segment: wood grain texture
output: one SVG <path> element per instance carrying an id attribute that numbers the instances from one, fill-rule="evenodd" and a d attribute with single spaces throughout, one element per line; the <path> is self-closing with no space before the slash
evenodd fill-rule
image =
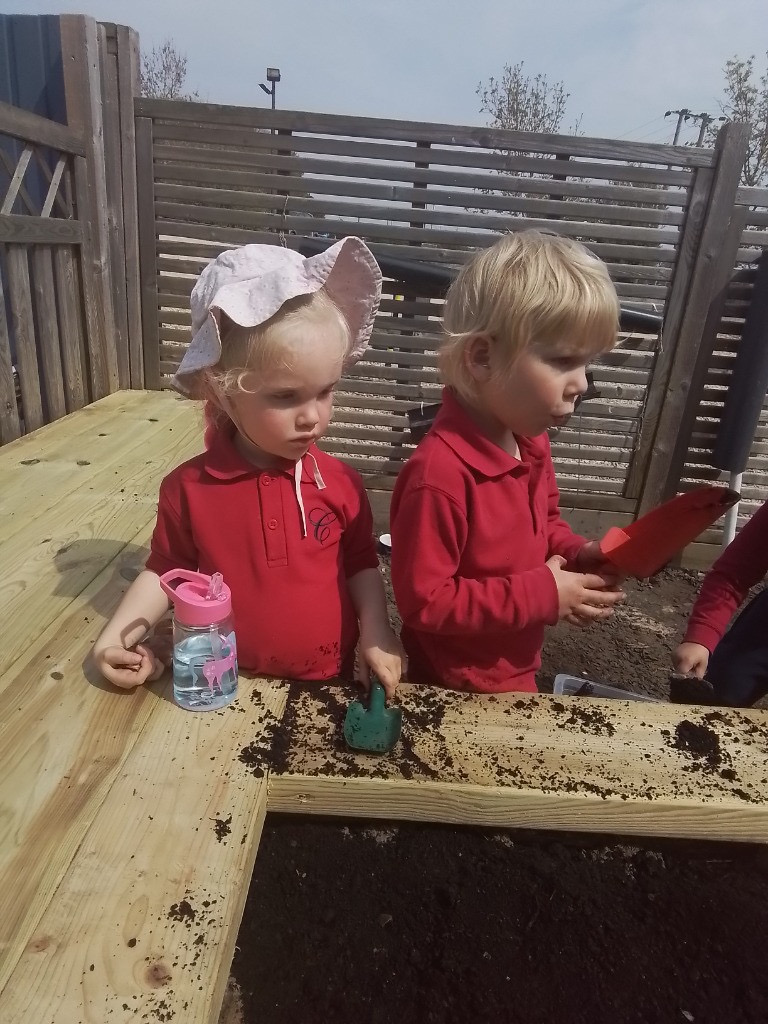
<path id="1" fill-rule="evenodd" d="M 299 813 L 340 814 L 513 827 L 539 827 L 768 842 L 768 722 L 762 712 L 682 707 L 665 703 L 643 703 L 507 694 L 496 699 L 404 685 L 398 693 L 404 721 L 401 743 L 387 759 L 355 754 L 345 748 L 340 729 L 349 692 L 329 686 L 305 692 L 293 688 L 278 734 L 270 781 L 269 809 Z M 693 753 L 677 739 L 685 721 L 707 734 L 716 753 L 708 760 Z"/>

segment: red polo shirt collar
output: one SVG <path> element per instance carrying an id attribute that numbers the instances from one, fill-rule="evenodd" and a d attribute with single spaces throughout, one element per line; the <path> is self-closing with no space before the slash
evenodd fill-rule
<path id="1" fill-rule="evenodd" d="M 442 406 L 431 429 L 449 446 L 464 463 L 477 472 L 489 478 L 525 471 L 525 463 L 539 462 L 546 455 L 540 439 L 517 436 L 522 459 L 516 459 L 488 438 L 464 408 L 450 387 L 443 389 Z"/>
<path id="2" fill-rule="evenodd" d="M 230 429 L 220 429 L 215 434 L 210 446 L 203 455 L 204 469 L 207 474 L 219 480 L 231 480 L 259 474 L 263 472 L 269 472 L 273 475 L 283 474 L 292 475 L 295 463 L 284 459 L 277 465 L 266 470 L 251 463 L 237 450 L 234 441 L 234 431 Z"/>

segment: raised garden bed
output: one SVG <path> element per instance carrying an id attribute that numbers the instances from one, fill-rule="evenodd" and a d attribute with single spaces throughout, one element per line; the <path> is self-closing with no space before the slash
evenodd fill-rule
<path id="1" fill-rule="evenodd" d="M 768 985 L 763 968 L 762 936 L 768 924 L 768 875 L 763 846 L 736 843 L 620 838 L 573 833 L 514 832 L 440 825 L 271 816 L 267 820 L 232 967 L 240 1006 L 226 1023 L 269 1024 L 307 1020 L 429 1022 L 479 1021 L 658 1024 L 761 1022 L 768 1020 Z M 594 631 L 550 630 L 539 683 L 548 690 L 556 673 L 566 671 L 666 699 L 670 658 L 699 582 L 694 574 L 670 570 L 648 584 L 629 584 L 630 602 L 613 621 Z M 693 793 L 700 782 L 730 792 L 735 784 L 716 737 L 729 724 L 713 719 L 711 725 L 694 709 L 666 739 L 686 765 L 685 784 Z M 562 713 L 581 734 L 609 735 L 610 723 L 591 702 L 574 717 L 572 701 Z M 310 751 L 297 769 L 278 729 L 270 754 L 280 770 L 314 771 Z M 430 778 L 418 746 L 398 754 L 398 773 Z M 334 695 L 300 699 L 286 720 L 322 704 L 327 721 L 337 713 Z M 355 777 L 354 763 L 347 764 L 329 729 L 327 751 L 335 772 Z M 422 731 L 444 714 L 439 698 L 422 700 Z M 250 751 L 258 773 L 261 753 Z"/>

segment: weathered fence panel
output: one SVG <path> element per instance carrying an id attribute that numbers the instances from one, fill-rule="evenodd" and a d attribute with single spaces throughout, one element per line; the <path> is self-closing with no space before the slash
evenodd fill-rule
<path id="1" fill-rule="evenodd" d="M 71 264 L 83 247 L 88 229 L 71 197 L 77 162 L 83 159 L 84 147 L 80 137 L 69 128 L 0 102 L 0 149 L 7 155 L 14 151 L 8 143 L 24 146 L 17 164 L 4 162 L 0 170 L 0 265 L 6 302 L 0 302 L 0 368 L 3 407 L 0 417 L 0 441 L 5 442 L 83 405 L 91 397 L 82 386 L 88 374 L 82 358 L 84 348 L 77 313 L 77 293 L 72 290 Z M 36 195 L 25 190 L 25 176 L 32 165 L 41 169 L 48 181 L 47 192 Z"/>
<path id="2" fill-rule="evenodd" d="M 2 83 L 4 92 L 21 103 L 31 99 L 30 84 L 37 82 L 47 109 L 68 123 L 46 119 L 16 105 L 0 103 L 0 283 L 4 297 L 0 307 L 0 443 L 13 438 L 122 387 L 143 387 L 144 378 L 139 279 L 138 226 L 133 102 L 138 90 L 138 38 L 131 29 L 69 14 L 61 17 L 14 16 L 0 18 L 0 41 L 11 58 Z M 28 50 L 30 68 L 22 67 L 18 39 L 39 43 Z"/>
<path id="3" fill-rule="evenodd" d="M 139 160 L 143 189 L 142 275 L 145 331 L 156 333 L 159 355 L 157 385 L 167 386 L 189 338 L 189 294 L 197 274 L 219 251 L 251 240 L 298 246 L 305 237 L 359 234 L 376 254 L 458 266 L 478 247 L 492 244 L 502 231 L 536 227 L 580 239 L 606 261 L 623 305 L 667 316 L 662 347 L 656 335 L 628 335 L 593 368 L 598 392 L 553 440 L 553 453 L 565 504 L 601 525 L 624 522 L 637 514 L 677 345 L 692 309 L 704 319 L 705 277 L 692 293 L 701 237 L 714 234 L 712 197 L 736 188 L 723 166 L 732 149 L 732 128 L 716 150 L 663 146 L 308 113 L 138 100 L 135 108 L 144 144 Z M 436 354 L 442 301 L 435 293 L 389 279 L 368 353 L 340 384 L 334 420 L 323 445 L 363 471 L 369 486 L 389 488 L 413 447 L 406 416 L 408 410 L 439 400 Z M 149 241 L 148 197 L 153 201 L 152 245 Z"/>

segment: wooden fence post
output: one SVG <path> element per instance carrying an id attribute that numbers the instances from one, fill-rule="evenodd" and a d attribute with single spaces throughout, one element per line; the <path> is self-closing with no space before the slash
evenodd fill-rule
<path id="1" fill-rule="evenodd" d="M 104 145 L 108 227 L 111 267 L 111 277 L 120 386 L 143 388 L 143 364 L 141 340 L 140 286 L 139 282 L 135 134 L 133 102 L 139 91 L 138 36 L 130 28 L 109 23 L 98 23 L 98 32 L 102 98 L 104 113 Z"/>
<path id="2" fill-rule="evenodd" d="M 25 431 L 30 432 L 43 425 L 42 389 L 40 385 L 33 309 L 27 249 L 24 245 L 8 244 L 6 248 L 6 263 L 11 316 L 21 390 Z"/>
<path id="3" fill-rule="evenodd" d="M 86 318 L 89 324 L 89 351 L 91 359 L 92 390 L 94 401 L 120 387 L 114 325 L 115 323 L 110 269 L 106 185 L 104 167 L 104 132 L 98 59 L 97 25 L 93 19 L 78 15 L 61 15 L 60 20 L 62 57 L 68 125 L 83 137 L 86 151 L 85 158 L 75 158 L 75 180 L 78 217 L 83 223 L 83 287 L 89 294 L 91 308 L 89 313 L 86 299 Z"/>
<path id="4" fill-rule="evenodd" d="M 48 421 L 58 419 L 67 414 L 64 390 L 60 342 L 60 324 L 57 314 L 56 295 L 54 282 L 52 246 L 47 245 L 36 245 L 31 248 L 32 281 L 39 346 L 39 363 L 42 371 L 40 379 L 45 395 Z"/>
<path id="5" fill-rule="evenodd" d="M 130 378 L 130 387 L 144 388 L 144 374 L 141 313 L 141 287 L 139 262 L 138 217 L 134 99 L 140 92 L 139 55 L 139 41 L 137 32 L 119 24 L 116 28 L 117 38 L 117 64 L 122 164 L 122 184 L 127 314 Z"/>
<path id="6" fill-rule="evenodd" d="M 703 351 L 702 340 L 709 309 L 719 278 L 726 264 L 729 272 L 734 264 L 735 252 L 726 252 L 723 243 L 727 235 L 748 143 L 748 127 L 740 122 L 724 125 L 718 136 L 712 185 L 693 265 L 690 288 L 681 315 L 679 338 L 671 357 L 671 364 L 652 446 L 652 451 L 637 513 L 642 514 L 676 492 L 689 438 L 683 435 L 685 423 L 691 421 L 690 402 L 698 403 L 707 364 L 707 354 Z"/>
<path id="7" fill-rule="evenodd" d="M 695 263 L 714 180 L 714 167 L 698 167 L 696 171 L 685 221 L 680 238 L 678 257 L 664 319 L 663 332 L 659 340 L 659 348 L 648 383 L 638 440 L 633 456 L 624 492 L 625 498 L 640 499 L 650 463 L 654 456 L 654 444 L 682 325 L 684 321 Z"/>
<path id="8" fill-rule="evenodd" d="M 138 208 L 138 239 L 140 268 L 144 377 L 145 388 L 160 390 L 160 348 L 158 317 L 158 300 L 153 158 L 153 127 L 152 118 L 138 116 L 135 120 L 137 194 Z"/>
<path id="9" fill-rule="evenodd" d="M 125 246 L 123 216 L 121 141 L 121 134 L 114 27 L 105 23 L 97 23 L 98 66 L 103 126 L 104 184 L 106 199 L 105 209 L 114 331 L 119 388 L 127 388 L 130 382 L 127 307 L 125 283 Z"/>
<path id="10" fill-rule="evenodd" d="M 0 275 L 0 444 L 4 444 L 21 436 L 21 429 L 17 405 L 13 374 L 10 341 L 5 311 L 5 302 L 3 292 L 2 275 Z"/>

